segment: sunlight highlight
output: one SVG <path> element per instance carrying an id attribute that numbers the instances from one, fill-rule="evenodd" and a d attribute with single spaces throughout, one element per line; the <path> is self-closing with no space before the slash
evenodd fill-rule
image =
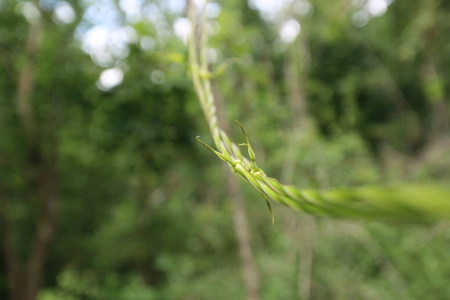
<path id="1" fill-rule="evenodd" d="M 54 22 L 60 25 L 65 24 L 69 24 L 73 23 L 76 19 L 76 15 L 75 11 L 72 6 L 68 3 L 64 1 L 58 3 L 55 9 L 52 19 Z"/>
<path id="2" fill-rule="evenodd" d="M 288 44 L 293 42 L 297 37 L 301 31 L 301 27 L 298 21 L 293 18 L 288 18 L 281 24 L 280 31 L 279 30 L 280 37 L 283 42 Z"/>
<path id="3" fill-rule="evenodd" d="M 98 83 L 97 81 L 97 86 L 100 90 L 107 91 L 121 84 L 123 80 L 124 76 L 123 71 L 119 68 L 115 67 L 117 68 L 113 68 L 102 71 Z"/>
<path id="4" fill-rule="evenodd" d="M 187 39 L 189 36 L 191 32 L 191 24 L 189 20 L 185 18 L 177 18 L 175 21 L 173 26 L 174 28 L 175 35 L 182 39 L 185 44 L 187 43 Z"/>

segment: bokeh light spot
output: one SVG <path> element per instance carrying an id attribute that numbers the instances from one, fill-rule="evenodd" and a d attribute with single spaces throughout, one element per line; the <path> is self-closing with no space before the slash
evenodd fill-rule
<path id="1" fill-rule="evenodd" d="M 165 81 L 165 76 L 163 72 L 159 70 L 156 70 L 152 72 L 151 77 L 151 81 L 155 84 L 160 85 L 164 83 Z"/>
<path id="2" fill-rule="evenodd" d="M 287 18 L 281 25 L 280 30 L 279 32 L 281 40 L 285 43 L 290 43 L 294 41 L 297 37 L 301 30 L 301 27 L 298 21 L 292 18 Z"/>
<path id="3" fill-rule="evenodd" d="M 58 3 L 55 10 L 52 18 L 55 23 L 60 24 L 69 24 L 73 23 L 76 19 L 76 15 L 75 11 L 72 6 L 68 3 L 63 1 Z"/>
<path id="4" fill-rule="evenodd" d="M 120 68 L 116 67 L 114 68 L 113 68 L 102 71 L 97 85 L 99 89 L 106 91 L 111 89 L 121 84 L 123 80 L 124 75 L 122 70 Z"/>

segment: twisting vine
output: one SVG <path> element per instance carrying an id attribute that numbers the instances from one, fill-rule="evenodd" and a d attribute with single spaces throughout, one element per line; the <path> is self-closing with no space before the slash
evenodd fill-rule
<path id="1" fill-rule="evenodd" d="M 270 205 L 269 198 L 295 210 L 315 215 L 335 217 L 371 219 L 385 221 L 429 221 L 450 218 L 450 188 L 431 185 L 407 185 L 392 187 L 380 187 L 376 186 L 340 189 L 328 191 L 322 191 L 306 189 L 299 189 L 293 186 L 281 184 L 277 179 L 269 177 L 256 165 L 256 158 L 247 134 L 242 125 L 236 121 L 241 128 L 246 142 L 236 145 L 219 126 L 210 80 L 224 70 L 229 61 L 222 64 L 216 72 L 211 73 L 208 69 L 207 54 L 207 34 L 205 28 L 207 23 L 204 5 L 201 17 L 197 19 L 195 5 L 191 3 L 189 11 L 189 18 L 192 26 L 191 35 L 189 39 L 189 68 L 195 90 L 213 138 L 216 149 L 206 144 L 197 137 L 198 141 L 224 161 L 228 163 L 232 170 L 254 186 L 260 193 L 265 200 L 271 212 L 273 221 L 273 213 Z M 247 148 L 248 158 L 244 157 L 239 146 Z M 197 35 L 196 28 L 200 28 Z"/>

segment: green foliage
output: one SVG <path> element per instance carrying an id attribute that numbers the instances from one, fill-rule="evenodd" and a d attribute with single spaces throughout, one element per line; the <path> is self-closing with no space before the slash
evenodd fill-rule
<path id="1" fill-rule="evenodd" d="M 224 183 L 221 164 L 194 139 L 199 135 L 209 146 L 215 143 L 206 130 L 188 71 L 186 46 L 172 31 L 180 12 L 169 11 L 167 1 L 142 1 L 142 19 L 130 17 L 113 1 L 102 2 L 102 12 L 110 12 L 114 20 L 107 25 L 133 28 L 137 40 L 130 39 L 122 56 L 110 52 L 113 61 L 102 64 L 81 49 L 83 34 L 98 25 L 92 15 L 109 16 L 89 9 L 98 2 L 70 2 L 77 16 L 72 24 L 54 22 L 54 1 L 33 2 L 41 15 L 43 29 L 38 54 L 34 56 L 36 81 L 30 98 L 44 155 L 56 152 L 59 215 L 55 235 L 48 252 L 38 299 L 243 299 L 245 294 L 232 217 L 232 205 Z M 291 45 L 280 41 L 279 30 L 282 20 L 269 21 L 244 1 L 219 1 L 220 15 L 210 21 L 210 69 L 201 75 L 213 81 L 211 90 L 224 104 L 216 109 L 226 120 L 241 120 L 251 140 L 246 142 L 238 125 L 229 127 L 229 139 L 250 144 L 258 165 L 250 158 L 246 164 L 255 172 L 261 167 L 270 174 L 303 189 L 334 191 L 320 195 L 333 205 L 350 194 L 378 204 L 378 193 L 394 197 L 387 189 L 367 189 L 354 187 L 426 182 L 448 187 L 450 174 L 447 120 L 450 60 L 448 46 L 450 6 L 443 1 L 392 2 L 383 16 L 371 17 L 367 26 L 355 27 L 352 23 L 353 15 L 365 5 L 365 0 L 353 7 L 348 1 L 311 1 L 312 10 L 302 16 L 289 7 L 282 14 L 299 20 L 302 33 Z M 395 220 L 385 225 L 361 220 L 351 222 L 321 217 L 315 218 L 312 238 L 311 299 L 447 299 L 450 254 L 448 223 L 417 225 L 396 223 L 397 212 L 388 211 Z M 28 255 L 41 210 L 31 179 L 40 174 L 27 168 L 29 150 L 17 111 L 16 102 L 19 78 L 27 58 L 26 45 L 31 23 L 26 20 L 17 1 L 0 0 L 0 227 L 2 240 L 5 220 L 12 224 L 14 250 L 22 257 Z M 303 253 L 309 242 L 302 235 L 307 217 L 274 202 L 271 207 L 277 220 L 272 227 L 265 203 L 248 183 L 241 186 L 250 225 L 251 240 L 260 282 L 262 299 L 297 299 L 302 291 L 298 284 L 304 277 L 299 266 L 308 259 Z M 432 192 L 425 186 L 419 190 L 396 190 L 417 199 L 415 211 L 404 211 L 408 217 L 426 208 L 431 214 L 444 213 L 440 206 L 430 207 Z M 102 70 L 117 67 L 124 73 L 124 82 L 108 91 L 95 87 Z M 302 119 L 293 107 L 291 86 L 299 86 L 307 109 Z M 9 287 L 4 252 L 0 261 L 0 299 L 7 299 Z M 286 68 L 294 64 L 299 76 L 292 85 Z M 151 80 L 155 70 L 164 73 L 164 82 Z M 51 146 L 51 136 L 56 136 L 56 146 Z M 239 147 L 247 157 L 248 146 Z"/>

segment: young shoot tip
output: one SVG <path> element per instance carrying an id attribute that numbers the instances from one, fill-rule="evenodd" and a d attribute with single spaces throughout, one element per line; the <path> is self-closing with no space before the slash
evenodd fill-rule
<path id="1" fill-rule="evenodd" d="M 240 127 L 244 135 L 244 137 L 246 141 L 248 147 L 250 146 L 250 142 L 249 141 L 248 136 L 244 128 L 241 123 L 237 120 L 235 120 Z"/>
<path id="2" fill-rule="evenodd" d="M 225 155 L 217 151 L 210 146 L 205 143 L 202 141 L 201 141 L 199 136 L 196 137 L 196 138 L 198 142 L 199 142 L 208 149 L 218 156 L 221 160 L 231 163 L 230 158 L 225 156 Z"/>
<path id="3" fill-rule="evenodd" d="M 242 131 L 247 142 L 248 143 L 249 143 L 248 141 L 248 137 L 246 132 L 244 128 L 241 123 L 237 120 L 235 120 L 240 127 Z"/>
<path id="4" fill-rule="evenodd" d="M 217 151 L 215 150 L 210 146 L 205 143 L 201 140 L 200 141 L 200 136 L 196 136 L 196 140 L 199 142 L 208 149 L 213 152 L 216 153 Z"/>
<path id="5" fill-rule="evenodd" d="M 256 157 L 255 158 L 255 154 L 251 146 L 249 141 L 248 136 L 244 128 L 241 123 L 237 120 L 234 120 L 237 122 L 241 129 L 244 135 L 246 142 L 246 143 L 237 144 L 240 146 L 246 146 L 248 149 L 249 156 L 252 162 L 254 162 Z"/>

